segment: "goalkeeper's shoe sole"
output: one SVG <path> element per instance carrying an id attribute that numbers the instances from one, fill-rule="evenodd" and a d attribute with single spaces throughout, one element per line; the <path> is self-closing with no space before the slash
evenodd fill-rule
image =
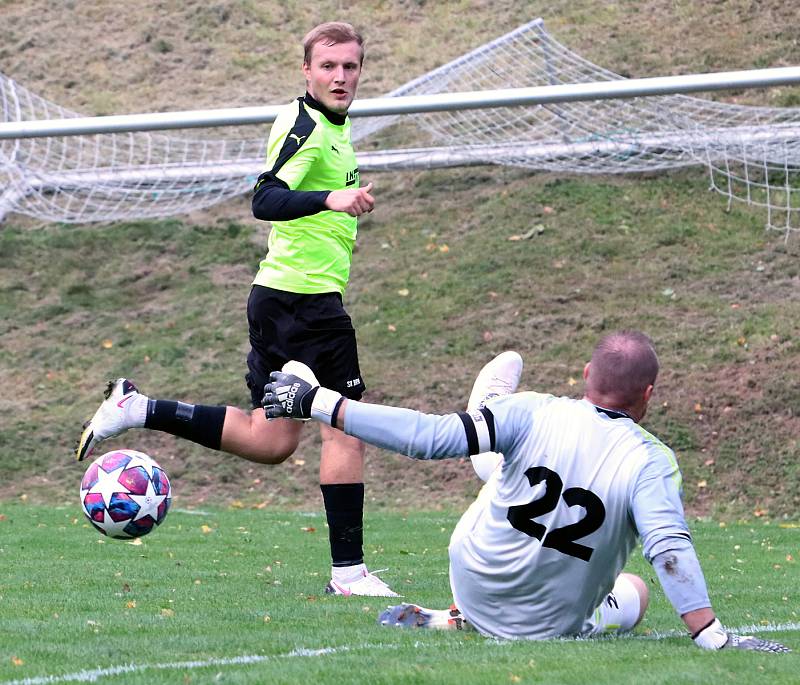
<path id="1" fill-rule="evenodd" d="M 451 605 L 450 610 L 437 610 L 427 609 L 414 604 L 403 604 L 389 607 L 380 614 L 377 622 L 381 625 L 390 627 L 436 629 L 441 630 L 464 630 L 467 626 L 467 622 L 455 605 Z"/>
<path id="2" fill-rule="evenodd" d="M 777 642 L 753 636 L 741 636 L 733 634 L 729 634 L 728 642 L 724 646 L 725 650 L 729 648 L 772 653 L 791 653 L 791 649 Z"/>
<path id="3" fill-rule="evenodd" d="M 79 439 L 75 454 L 78 461 L 82 461 L 92 456 L 97 445 L 102 441 L 120 434 L 134 426 L 129 417 L 128 406 L 138 390 L 132 382 L 125 378 L 119 378 L 109 382 L 104 393 L 105 399 L 90 420 L 84 424 L 82 433 Z"/>
<path id="4" fill-rule="evenodd" d="M 523 361 L 520 355 L 514 351 L 507 351 L 498 355 L 483 367 L 476 378 L 467 405 L 467 411 L 474 411 L 480 408 L 489 399 L 496 396 L 510 394 L 516 391 L 523 368 Z"/>

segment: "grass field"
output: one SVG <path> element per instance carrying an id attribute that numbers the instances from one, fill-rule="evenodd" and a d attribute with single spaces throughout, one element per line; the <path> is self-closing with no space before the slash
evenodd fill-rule
<path id="1" fill-rule="evenodd" d="M 75 682 L 126 683 L 373 683 L 621 683 L 636 682 L 667 683 L 724 682 L 797 683 L 800 619 L 796 602 L 798 528 L 791 524 L 693 522 L 695 539 L 716 609 L 727 625 L 781 640 L 796 650 L 794 654 L 703 653 L 690 642 L 640 553 L 635 553 L 628 570 L 644 577 L 651 586 L 651 607 L 634 635 L 620 639 L 512 643 L 485 639 L 472 632 L 437 633 L 381 628 L 375 619 L 389 599 L 326 597 L 322 592 L 328 567 L 327 530 L 320 513 L 238 509 L 183 510 L 180 496 L 163 525 L 137 544 L 101 538 L 85 521 L 75 500 L 50 508 L 19 503 L 0 505 L 0 685 Z M 380 548 L 366 546 L 367 560 L 390 567 L 383 575 L 409 601 L 440 608 L 450 603 L 446 548 L 456 513 L 368 512 L 367 540 L 380 541 Z"/>

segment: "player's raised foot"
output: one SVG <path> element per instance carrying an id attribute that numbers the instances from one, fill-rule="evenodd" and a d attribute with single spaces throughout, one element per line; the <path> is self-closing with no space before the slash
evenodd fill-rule
<path id="1" fill-rule="evenodd" d="M 336 578 L 332 578 L 325 588 L 325 593 L 334 595 L 351 596 L 397 597 L 398 595 L 382 580 L 375 573 L 369 572 L 363 564 L 358 571 L 358 575 L 350 579 Z"/>
<path id="2" fill-rule="evenodd" d="M 147 398 L 139 393 L 135 385 L 127 379 L 120 378 L 109 382 L 104 394 L 106 399 L 102 403 L 91 419 L 85 424 L 76 449 L 76 457 L 79 462 L 92 455 L 97 445 L 102 441 L 120 434 L 133 427 L 143 426 L 147 405 Z"/>
<path id="3" fill-rule="evenodd" d="M 523 361 L 520 355 L 514 351 L 507 351 L 498 355 L 483 367 L 476 378 L 467 405 L 467 411 L 473 411 L 481 407 L 486 400 L 496 396 L 515 393 L 523 368 Z"/>
<path id="4" fill-rule="evenodd" d="M 382 626 L 409 628 L 421 628 L 447 630 L 464 630 L 467 626 L 467 622 L 455 605 L 451 605 L 450 610 L 436 610 L 424 608 L 417 605 L 404 603 L 404 604 L 389 607 L 381 613 L 377 621 Z"/>

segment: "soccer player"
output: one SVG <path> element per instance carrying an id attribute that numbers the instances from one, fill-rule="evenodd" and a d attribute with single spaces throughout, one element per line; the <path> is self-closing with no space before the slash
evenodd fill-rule
<path id="1" fill-rule="evenodd" d="M 500 467 L 492 471 L 478 497 L 458 522 L 450 540 L 450 580 L 455 604 L 451 611 L 436 611 L 409 604 L 391 607 L 379 619 L 385 625 L 454 628 L 471 625 L 483 634 L 505 638 L 543 639 L 559 636 L 581 636 L 629 631 L 642 619 L 648 603 L 647 585 L 636 575 L 621 573 L 638 536 L 667 596 L 698 646 L 708 649 L 739 648 L 771 652 L 790 651 L 779 643 L 728 633 L 714 614 L 684 515 L 680 498 L 681 478 L 674 454 L 666 445 L 638 425 L 648 408 L 659 366 L 651 339 L 637 331 L 620 331 L 601 338 L 584 370 L 585 392 L 582 400 L 531 392 L 499 395 L 514 388 L 522 367 L 519 356 L 509 352 L 493 360 L 480 374 L 472 396 L 490 397 L 472 411 L 440 416 L 352 401 L 319 385 L 307 369 L 293 363 L 272 375 L 264 396 L 265 415 L 315 419 L 377 446 L 420 459 L 437 459 L 493 452 L 502 454 Z"/>
<path id="2" fill-rule="evenodd" d="M 105 401 L 83 431 L 76 454 L 79 460 L 88 457 L 99 442 L 135 426 L 164 431 L 259 463 L 276 464 L 288 458 L 299 444 L 301 424 L 289 420 L 265 421 L 261 402 L 269 371 L 295 358 L 307 364 L 326 385 L 354 400 L 360 399 L 365 388 L 360 372 L 355 331 L 341 300 L 348 281 L 358 217 L 373 210 L 372 184 L 361 187 L 347 113 L 356 93 L 364 56 L 362 36 L 348 23 L 331 22 L 314 27 L 305 37 L 302 69 L 306 82 L 306 93 L 282 109 L 271 128 L 267 149 L 267 170 L 258 178 L 252 203 L 255 218 L 272 221 L 267 253 L 254 280 L 247 307 L 250 344 L 247 379 L 254 409 L 249 413 L 233 407 L 194 405 L 181 402 L 148 399 L 126 378 L 110 384 Z M 344 595 L 397 596 L 382 580 L 367 570 L 363 558 L 363 442 L 323 424 L 320 481 L 329 527 L 332 561 L 331 579 L 325 592 Z"/>

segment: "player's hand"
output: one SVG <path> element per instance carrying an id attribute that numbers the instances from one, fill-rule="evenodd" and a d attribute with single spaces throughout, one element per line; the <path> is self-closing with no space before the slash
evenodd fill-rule
<path id="1" fill-rule="evenodd" d="M 370 181 L 366 186 L 360 188 L 331 191 L 328 195 L 325 202 L 326 207 L 333 211 L 343 212 L 356 217 L 360 216 L 373 210 L 375 202 L 374 198 L 371 193 L 373 185 Z"/>
<path id="2" fill-rule="evenodd" d="M 763 652 L 778 653 L 792 652 L 789 648 L 777 642 L 768 640 L 753 636 L 742 636 L 731 633 L 725 630 L 719 620 L 715 618 L 711 623 L 693 637 L 694 642 L 701 648 L 714 650 L 723 649 L 738 649 Z"/>
<path id="3" fill-rule="evenodd" d="M 265 412 L 265 416 L 269 419 L 283 417 L 302 420 L 311 418 L 311 407 L 315 396 L 319 388 L 318 384 L 314 385 L 294 374 L 281 371 L 275 371 L 270 373 L 270 382 L 265 385 L 262 402 Z"/>

